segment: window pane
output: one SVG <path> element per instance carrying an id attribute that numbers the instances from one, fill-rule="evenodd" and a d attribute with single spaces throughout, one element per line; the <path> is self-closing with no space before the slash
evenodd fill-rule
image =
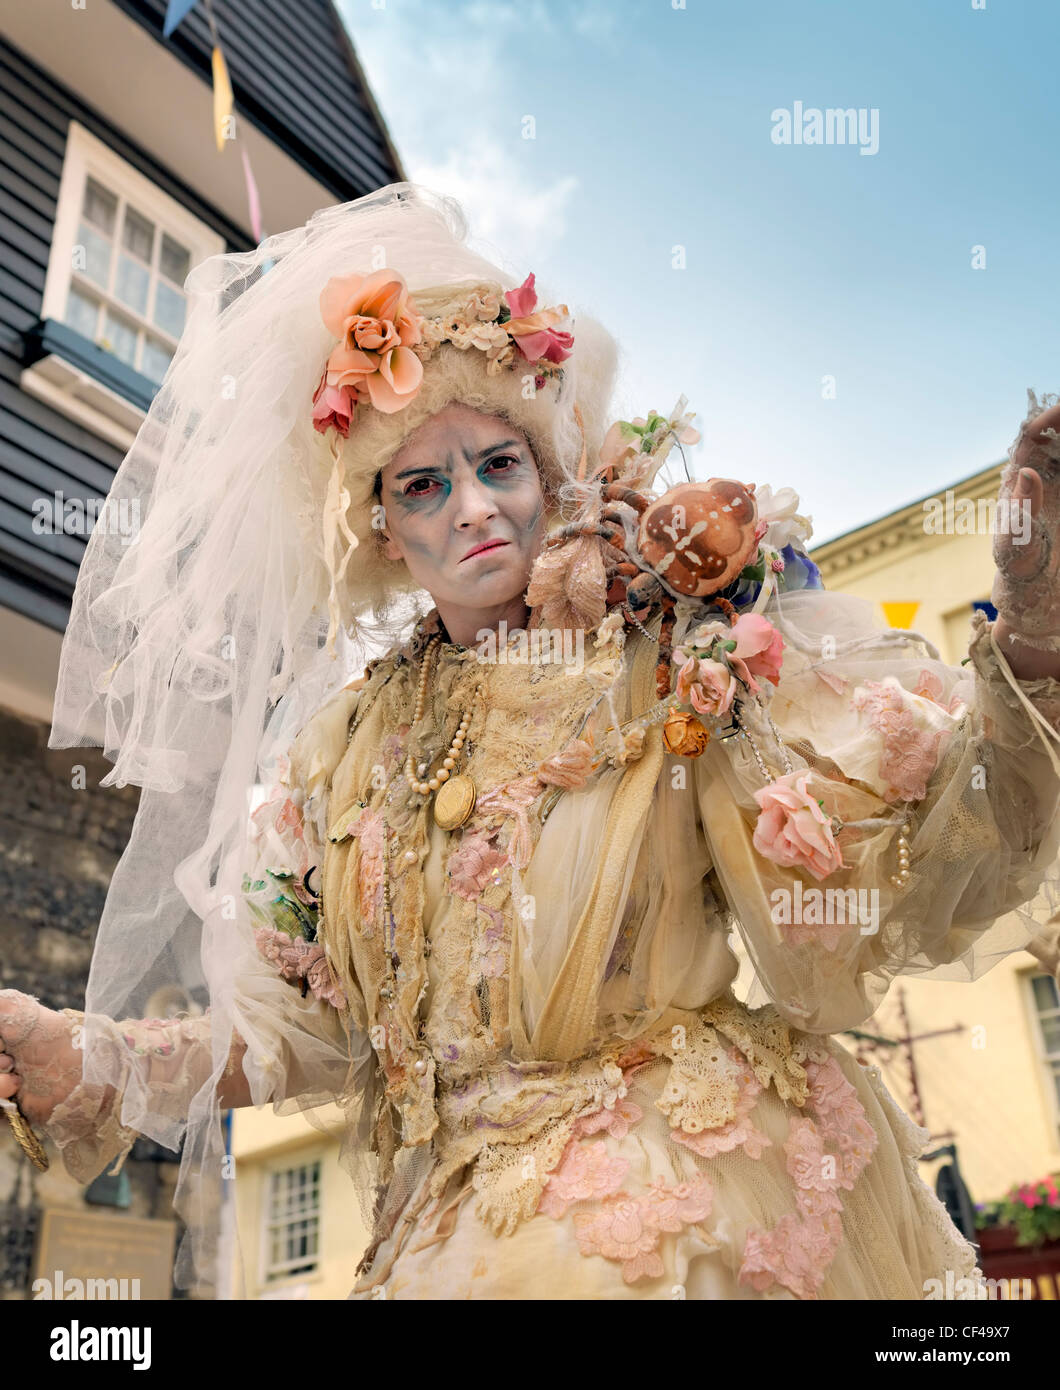
<path id="1" fill-rule="evenodd" d="M 78 240 L 73 268 L 81 271 L 101 287 L 107 288 L 112 248 L 112 243 L 85 222 L 79 223 Z M 78 247 L 83 248 L 83 254 L 78 255 Z"/>
<path id="2" fill-rule="evenodd" d="M 98 302 L 74 288 L 71 288 L 68 297 L 65 320 L 74 330 L 93 340 L 96 336 L 98 319 Z"/>
<path id="3" fill-rule="evenodd" d="M 1060 991 L 1055 980 L 1049 976 L 1035 976 L 1032 983 L 1037 1010 L 1041 1011 L 1050 1010 L 1060 1007 Z"/>
<path id="4" fill-rule="evenodd" d="M 124 248 L 149 265 L 152 261 L 155 225 L 131 207 L 126 207 L 122 239 Z"/>
<path id="5" fill-rule="evenodd" d="M 117 197 L 91 177 L 87 179 L 83 203 L 83 218 L 97 228 L 109 239 L 113 239 L 117 201 Z"/>
<path id="6" fill-rule="evenodd" d="M 1041 1018 L 1041 1024 L 1045 1047 L 1048 1054 L 1060 1056 L 1060 1017 Z"/>
<path id="7" fill-rule="evenodd" d="M 167 369 L 172 359 L 172 354 L 152 339 L 146 338 L 141 366 L 141 371 L 153 381 L 161 383 Z"/>
<path id="8" fill-rule="evenodd" d="M 179 338 L 184 328 L 185 312 L 185 299 L 183 294 L 171 288 L 159 279 L 156 288 L 156 296 L 154 318 L 156 324 L 175 338 Z"/>
<path id="9" fill-rule="evenodd" d="M 167 234 L 163 234 L 160 267 L 162 274 L 177 285 L 182 285 L 189 271 L 190 265 L 190 252 Z"/>
<path id="10" fill-rule="evenodd" d="M 146 267 L 122 253 L 119 257 L 114 289 L 115 295 L 127 305 L 141 313 L 146 311 L 150 272 Z"/>
<path id="11" fill-rule="evenodd" d="M 116 315 L 108 309 L 104 332 L 104 345 L 119 358 L 131 365 L 135 366 L 137 339 L 137 331 L 134 325 Z"/>

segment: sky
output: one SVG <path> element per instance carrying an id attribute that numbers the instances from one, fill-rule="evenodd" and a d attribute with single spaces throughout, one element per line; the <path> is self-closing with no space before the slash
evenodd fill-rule
<path id="1" fill-rule="evenodd" d="M 704 439 L 687 456 L 693 474 L 796 488 L 818 544 L 1002 461 L 1028 408 L 1027 391 L 1060 391 L 1060 347 L 1054 314 L 1060 275 L 1060 111 L 1051 59 L 1058 17 L 1055 0 L 454 0 L 336 0 L 409 178 L 458 197 L 470 217 L 474 244 L 523 278 L 532 269 L 548 299 L 600 320 L 620 342 L 622 366 L 614 418 L 668 411 L 685 394 Z M 812 111 L 858 111 L 860 130 L 813 143 Z"/>

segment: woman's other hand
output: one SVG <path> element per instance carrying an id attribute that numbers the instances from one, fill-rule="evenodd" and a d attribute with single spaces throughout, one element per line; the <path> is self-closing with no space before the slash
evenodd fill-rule
<path id="1" fill-rule="evenodd" d="M 78 1027 L 64 1014 L 45 1008 L 33 997 L 12 989 L 0 990 L 0 1099 L 14 1099 L 25 1118 L 32 1125 L 45 1125 L 56 1106 L 78 1086 L 82 1077 L 82 1053 Z"/>

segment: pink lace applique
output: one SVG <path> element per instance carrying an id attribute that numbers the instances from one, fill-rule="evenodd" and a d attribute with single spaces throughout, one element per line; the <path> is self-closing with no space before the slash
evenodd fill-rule
<path id="1" fill-rule="evenodd" d="M 486 888 L 499 880 L 501 872 L 507 866 L 507 856 L 496 847 L 489 832 L 478 831 L 464 836 L 459 846 L 450 856 L 448 862 L 448 871 L 453 892 L 468 901 L 472 901 L 479 897 Z"/>
<path id="2" fill-rule="evenodd" d="M 877 1146 L 877 1136 L 868 1121 L 854 1086 L 845 1078 L 837 1060 L 831 1056 L 824 1063 L 808 1062 L 809 1104 L 815 1117 L 793 1116 L 785 1146 L 787 1168 L 795 1183 L 797 1210 L 784 1216 L 771 1231 L 751 1229 L 746 1241 L 738 1280 L 762 1291 L 779 1282 L 801 1298 L 814 1299 L 842 1239 L 840 1189 L 851 1190 Z"/>
<path id="3" fill-rule="evenodd" d="M 659 1179 L 637 1198 L 621 1192 L 606 1199 L 597 1212 L 576 1214 L 573 1219 L 580 1250 L 583 1255 L 597 1254 L 621 1263 L 624 1282 L 630 1284 L 642 1277 L 662 1277 L 664 1266 L 657 1248 L 663 1231 L 678 1231 L 707 1217 L 713 1205 L 713 1186 L 705 1176 L 692 1182 L 667 1186 Z"/>
<path id="4" fill-rule="evenodd" d="M 673 1141 L 688 1148 L 701 1157 L 708 1158 L 731 1151 L 741 1146 L 748 1157 L 759 1159 L 764 1148 L 771 1146 L 771 1140 L 753 1125 L 749 1117 L 763 1088 L 744 1057 L 736 1048 L 730 1048 L 728 1052 L 729 1057 L 741 1066 L 735 1080 L 739 1089 L 735 1119 L 720 1127 L 690 1134 L 678 1128 L 671 1128 L 670 1136 Z"/>
<path id="5" fill-rule="evenodd" d="M 315 997 L 340 1009 L 345 1009 L 347 1001 L 344 992 L 333 976 L 322 945 L 302 938 L 292 938 L 287 933 L 268 926 L 260 926 L 254 929 L 255 941 L 262 956 L 277 969 L 287 983 L 296 984 L 303 980 Z"/>
<path id="6" fill-rule="evenodd" d="M 954 694 L 947 704 L 943 699 L 943 682 L 939 676 L 927 669 L 922 669 L 918 677 L 914 693 L 935 703 L 952 715 L 957 716 L 966 708 L 966 703 L 959 694 Z"/>
<path id="7" fill-rule="evenodd" d="M 879 768 L 881 777 L 889 783 L 883 798 L 890 802 L 898 800 L 913 801 L 921 800 L 927 795 L 927 784 L 938 763 L 941 741 L 949 735 L 947 730 L 928 732 L 920 729 L 912 711 L 907 707 L 905 693 L 900 685 L 891 678 L 886 682 L 867 681 L 854 692 L 853 708 L 866 712 L 872 725 L 883 737 Z"/>
<path id="8" fill-rule="evenodd" d="M 740 1283 L 749 1283 L 760 1292 L 769 1289 L 775 1282 L 784 1285 L 800 1298 L 814 1299 L 842 1238 L 842 1222 L 834 1211 L 813 1220 L 806 1220 L 794 1213 L 784 1216 L 770 1233 L 755 1229 L 748 1235 L 739 1277 Z"/>
<path id="9" fill-rule="evenodd" d="M 578 1136 L 586 1136 L 603 1131 L 617 1139 L 624 1138 L 632 1125 L 643 1119 L 643 1110 L 637 1103 L 627 1098 L 623 1098 L 616 1101 L 612 1108 L 605 1107 L 591 1114 L 580 1116 L 576 1122 L 574 1132 Z"/>
<path id="10" fill-rule="evenodd" d="M 538 1211 L 558 1219 L 565 1215 L 568 1207 L 574 1202 L 585 1200 L 598 1200 L 616 1193 L 621 1185 L 629 1166 L 628 1159 L 610 1156 L 604 1143 L 585 1143 L 573 1138 L 566 1147 L 559 1165 L 549 1176 L 537 1208 Z"/>
<path id="11" fill-rule="evenodd" d="M 381 812 L 365 810 L 349 833 L 360 841 L 360 853 L 358 865 L 358 900 L 361 930 L 367 935 L 378 919 L 381 910 L 384 869 L 383 820 Z"/>

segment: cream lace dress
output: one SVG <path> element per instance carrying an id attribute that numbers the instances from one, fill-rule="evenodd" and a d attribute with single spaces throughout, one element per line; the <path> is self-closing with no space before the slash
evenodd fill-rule
<path id="1" fill-rule="evenodd" d="M 777 926 L 769 904 L 809 876 L 767 861 L 750 846 L 759 774 L 749 752 L 716 742 L 695 762 L 665 753 L 658 728 L 627 727 L 652 701 L 653 645 L 600 638 L 584 671 L 512 666 L 489 669 L 486 708 L 472 725 L 468 769 L 480 791 L 473 820 L 450 835 L 405 790 L 400 770 L 408 745 L 427 758 L 442 751 L 484 669 L 459 648 L 445 648 L 422 731 L 407 727 L 417 672 L 416 648 L 381 666 L 357 697 L 345 691 L 295 747 L 290 768 L 325 836 L 322 941 L 360 1027 L 374 1029 L 387 1092 L 378 1151 L 410 1154 L 353 1298 L 923 1298 L 951 1269 L 956 1280 L 974 1273 L 975 1255 L 917 1172 L 926 1137 L 891 1099 L 876 1068 L 861 1066 L 831 1033 L 865 1021 L 899 972 L 969 978 L 1026 941 L 1031 917 L 1019 912 L 1057 855 L 1057 778 L 1034 727 L 1027 696 L 1055 727 L 1060 721 L 1057 682 L 1014 682 L 1003 672 L 984 619 L 977 620 L 969 675 L 924 657 L 916 639 L 829 665 L 826 679 L 792 646 L 772 710 L 792 756 L 809 769 L 826 808 L 848 822 L 840 884 L 876 889 L 874 925 Z M 727 940 L 735 924 L 774 1003 L 750 1012 L 731 993 L 739 964 Z M 832 632 L 866 621 L 842 596 L 823 607 L 815 596 L 805 610 Z M 904 821 L 911 850 L 911 882 L 893 886 L 897 822 Z M 611 762 L 586 776 L 586 739 Z M 393 917 L 387 936 L 381 879 L 386 871 Z M 402 964 L 387 985 L 386 949 Z"/>

